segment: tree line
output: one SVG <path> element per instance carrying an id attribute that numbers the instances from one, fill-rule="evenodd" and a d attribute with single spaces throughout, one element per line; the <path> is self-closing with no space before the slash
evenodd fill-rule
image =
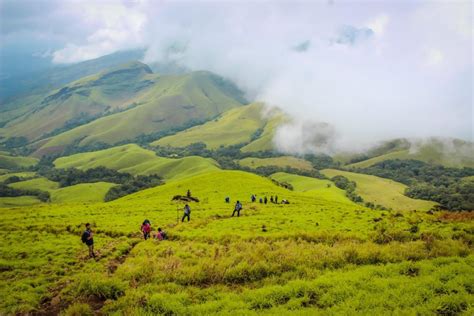
<path id="1" fill-rule="evenodd" d="M 434 165 L 416 160 L 404 160 L 397 159 L 383 161 L 363 169 L 355 169 L 351 171 L 373 175 L 394 180 L 407 185 L 408 187 L 405 192 L 406 195 L 412 198 L 431 200 L 439 203 L 442 208 L 449 210 L 474 210 L 474 181 L 463 180 L 464 177 L 474 176 L 474 168 L 451 168 L 440 165 Z"/>

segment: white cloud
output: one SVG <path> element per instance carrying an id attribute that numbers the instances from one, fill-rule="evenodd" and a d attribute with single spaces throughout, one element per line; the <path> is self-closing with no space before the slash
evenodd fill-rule
<path id="1" fill-rule="evenodd" d="M 368 27 L 373 30 L 373 31 L 376 35 L 377 36 L 382 36 L 384 33 L 389 22 L 389 16 L 385 14 L 381 14 L 376 17 L 367 23 L 367 27 Z"/>
<path id="2" fill-rule="evenodd" d="M 428 65 L 436 66 L 442 63 L 444 59 L 444 55 L 443 52 L 438 49 L 429 49 L 426 57 Z"/>

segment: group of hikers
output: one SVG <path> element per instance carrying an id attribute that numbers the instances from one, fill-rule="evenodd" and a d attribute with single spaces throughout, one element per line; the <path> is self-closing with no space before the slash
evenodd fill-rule
<path id="1" fill-rule="evenodd" d="M 96 258 L 94 250 L 94 244 L 93 235 L 89 222 L 85 226 L 86 228 L 81 237 L 82 242 L 88 246 L 89 253 L 89 257 Z M 145 240 L 151 238 L 152 233 L 152 229 L 151 222 L 146 218 L 140 227 L 141 234 L 142 233 Z M 168 239 L 167 233 L 159 227 L 153 235 L 153 239 L 160 241 Z M 237 199 L 231 217 L 235 216 L 240 217 L 240 213 L 243 208 L 242 203 Z M 188 222 L 190 221 L 191 207 L 186 203 L 183 210 L 184 212 L 180 222 L 184 222 L 187 217 Z M 270 202 L 273 203 L 278 204 L 278 196 L 270 196 Z M 259 198 L 259 203 L 267 204 L 268 200 L 266 196 Z M 257 196 L 253 193 L 251 196 L 251 202 L 255 203 L 257 200 Z M 191 197 L 191 193 L 189 189 L 186 195 L 189 199 Z M 230 197 L 226 197 L 225 200 L 226 203 L 230 203 Z M 288 204 L 288 200 L 282 200 L 281 204 Z"/>

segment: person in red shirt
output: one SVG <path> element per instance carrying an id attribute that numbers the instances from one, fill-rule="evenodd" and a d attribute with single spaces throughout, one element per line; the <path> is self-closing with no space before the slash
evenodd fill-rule
<path id="1" fill-rule="evenodd" d="M 150 221 L 146 219 L 141 226 L 141 230 L 143 234 L 145 240 L 147 240 L 150 236 L 151 229 L 151 225 Z"/>

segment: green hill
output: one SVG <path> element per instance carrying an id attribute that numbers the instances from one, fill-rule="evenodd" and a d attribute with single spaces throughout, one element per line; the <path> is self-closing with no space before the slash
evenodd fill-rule
<path id="1" fill-rule="evenodd" d="M 346 196 L 345 191 L 338 188 L 329 180 L 318 179 L 309 177 L 296 175 L 282 172 L 277 172 L 279 173 L 272 174 L 270 178 L 277 180 L 278 182 L 291 184 L 295 191 L 304 192 L 316 198 L 322 198 L 332 200 L 340 201 L 346 203 L 352 203 Z"/>
<path id="2" fill-rule="evenodd" d="M 30 107 L 30 111 L 16 119 L 8 122 L 3 129 L 3 136 L 7 138 L 12 137 L 25 137 L 32 142 L 50 134 L 55 134 L 73 127 L 78 124 L 89 121 L 98 117 L 135 106 L 134 98 L 146 91 L 152 83 L 152 74 L 148 66 L 138 62 L 133 62 L 97 74 L 82 78 L 48 94 L 44 95 L 36 104 Z"/>
<path id="3" fill-rule="evenodd" d="M 135 144 L 130 144 L 94 152 L 82 153 L 59 158 L 53 162 L 56 168 L 67 168 L 74 167 L 80 169 L 88 169 L 101 166 L 136 175 L 146 175 L 155 174 L 159 175 L 165 179 L 173 179 L 185 177 L 209 171 L 218 170 L 219 166 L 214 160 L 195 156 L 186 157 L 179 159 L 175 159 L 159 157 L 152 151 L 144 149 Z"/>
<path id="4" fill-rule="evenodd" d="M 448 167 L 462 168 L 463 167 L 474 167 L 474 144 L 472 143 L 456 139 L 445 139 L 432 138 L 422 141 L 413 141 L 412 143 L 404 142 L 402 146 L 393 147 L 385 152 L 377 151 L 381 154 L 365 160 L 356 163 L 348 164 L 347 167 L 352 168 L 366 168 L 385 160 L 400 159 L 404 160 L 411 159 L 423 161 L 432 164 L 439 164 Z"/>
<path id="5" fill-rule="evenodd" d="M 75 203 L 79 202 L 83 203 L 96 202 L 103 202 L 106 194 L 112 187 L 117 185 L 113 183 L 101 182 L 95 183 L 83 183 L 75 185 L 54 190 L 51 191 L 51 202 L 56 203 Z"/>
<path id="6" fill-rule="evenodd" d="M 32 190 L 36 189 L 44 191 L 51 191 L 55 190 L 59 188 L 59 184 L 56 182 L 47 179 L 42 177 L 38 177 L 40 178 L 36 178 L 28 180 L 17 182 L 8 185 L 11 187 L 19 189 Z"/>
<path id="7" fill-rule="evenodd" d="M 43 144 L 35 154 L 41 155 L 46 152 L 62 150 L 65 146 L 75 143 L 79 146 L 85 146 L 96 143 L 103 143 L 112 144 L 126 140 L 130 140 L 142 135 L 154 134 L 157 139 L 165 132 L 182 128 L 200 122 L 209 120 L 230 109 L 241 106 L 244 101 L 240 91 L 236 87 L 219 77 L 208 72 L 201 71 L 184 75 L 172 76 L 149 75 L 149 85 L 139 97 L 134 98 L 134 107 L 124 111 L 99 118 L 89 123 L 78 127 L 53 137 Z"/>
<path id="8" fill-rule="evenodd" d="M 474 299 L 471 294 L 474 271 L 474 258 L 471 242 L 473 225 L 469 213 L 425 212 L 404 212 L 402 216 L 385 210 L 371 210 L 343 199 L 342 191 L 327 191 L 327 181 L 284 174 L 274 175 L 294 182 L 296 190 L 290 191 L 276 185 L 270 179 L 241 171 L 215 171 L 167 183 L 108 203 L 45 204 L 12 209 L 0 208 L 0 241 L 2 277 L 0 281 L 0 310 L 2 314 L 26 314 L 31 313 L 82 315 L 92 314 L 163 315 L 276 315 L 350 314 L 354 313 L 383 315 L 398 311 L 402 314 L 472 314 Z M 201 202 L 191 204 L 191 222 L 180 223 L 183 203 L 170 201 L 175 194 L 184 194 L 188 188 Z M 138 228 L 146 217 L 152 222 L 154 233 L 159 226 L 168 232 L 169 239 L 164 241 L 142 240 Z M 87 247 L 81 243 L 79 237 L 86 222 L 92 223 L 97 260 L 87 259 Z M 289 205 L 250 203 L 251 193 L 261 196 L 277 195 L 290 201 Z M 241 217 L 231 217 L 233 204 L 238 198 L 243 202 Z M 224 196 L 230 196 L 232 204 L 225 203 Z"/>
<path id="9" fill-rule="evenodd" d="M 25 168 L 33 166 L 37 164 L 38 163 L 38 159 L 33 157 L 13 156 L 6 152 L 1 152 L 0 155 L 0 168 L 5 169 L 10 169 Z"/>
<path id="10" fill-rule="evenodd" d="M 282 113 L 277 110 L 271 114 L 270 112 L 270 117 L 265 125 L 261 135 L 257 138 L 248 144 L 241 148 L 241 152 L 248 152 L 271 151 L 275 149 L 273 140 L 276 130 L 281 124 L 287 121 L 287 117 Z"/>
<path id="11" fill-rule="evenodd" d="M 262 158 L 258 158 L 250 157 L 239 160 L 238 162 L 241 166 L 248 167 L 254 169 L 259 167 L 274 166 L 283 168 L 288 167 L 304 170 L 309 170 L 307 171 L 313 170 L 311 163 L 303 159 L 290 156 L 280 156 L 282 157 Z"/>
<path id="12" fill-rule="evenodd" d="M 227 146 L 250 142 L 253 136 L 257 131 L 265 126 L 266 121 L 262 116 L 263 104 L 252 104 L 243 107 L 232 109 L 222 114 L 222 116 L 217 118 L 202 125 L 196 126 L 171 136 L 164 137 L 150 144 L 156 146 L 184 147 L 193 143 L 203 142 L 210 149 L 215 149 L 221 146 Z"/>
<path id="13" fill-rule="evenodd" d="M 327 177 L 331 178 L 337 175 L 341 175 L 352 181 L 356 182 L 357 186 L 355 192 L 363 198 L 365 202 L 370 202 L 395 210 L 427 210 L 432 208 L 436 203 L 430 201 L 418 200 L 410 198 L 404 195 L 405 190 L 407 186 L 392 180 L 382 178 L 374 176 L 338 170 L 332 169 L 326 169 L 321 171 Z"/>

